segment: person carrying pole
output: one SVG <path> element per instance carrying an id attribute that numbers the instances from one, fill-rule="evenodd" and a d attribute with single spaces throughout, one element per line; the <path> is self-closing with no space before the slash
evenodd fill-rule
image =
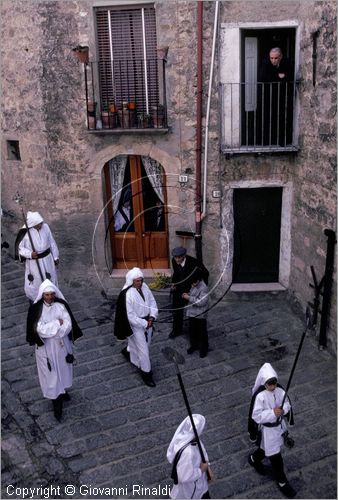
<path id="1" fill-rule="evenodd" d="M 167 458 L 169 462 L 173 464 L 172 474 L 171 476 L 174 481 L 174 486 L 171 492 L 171 498 L 210 498 L 208 490 L 208 482 L 214 479 L 205 449 L 199 438 L 205 426 L 205 418 L 201 415 L 192 413 L 178 364 L 185 364 L 185 358 L 174 349 L 168 346 L 162 349 L 162 353 L 167 360 L 174 363 L 180 387 L 188 414 L 186 418 L 177 429 L 167 451 Z"/>
<path id="2" fill-rule="evenodd" d="M 278 378 L 277 374 L 270 363 L 264 363 L 258 372 L 254 386 L 252 390 L 252 397 L 249 414 L 249 427 L 250 439 L 258 444 L 258 448 L 248 457 L 249 464 L 260 474 L 265 475 L 265 469 L 262 462 L 265 457 L 269 458 L 280 491 L 288 498 L 294 498 L 296 493 L 287 480 L 284 470 L 283 457 L 282 459 L 281 450 L 284 440 L 284 436 L 287 436 L 287 423 L 293 424 L 292 408 L 289 399 L 285 397 L 285 391 L 277 382 Z M 254 433 L 258 430 L 258 436 Z"/>
<path id="3" fill-rule="evenodd" d="M 58 248 L 48 224 L 44 222 L 42 216 L 37 212 L 27 211 L 27 217 L 23 215 L 25 223 L 22 229 L 20 230 L 16 240 L 15 246 L 18 251 L 16 257 L 25 262 L 25 279 L 24 290 L 27 297 L 32 304 L 35 301 L 41 284 L 45 279 L 50 279 L 54 285 L 58 286 L 57 273 L 56 268 L 59 263 L 59 253 Z"/>
<path id="4" fill-rule="evenodd" d="M 199 437 L 202 433 L 205 426 L 205 416 L 198 414 L 193 414 L 191 419 L 190 415 L 185 418 L 178 427 L 171 441 L 167 450 L 167 460 L 173 465 L 171 478 L 174 480 L 174 485 L 171 490 L 170 497 L 173 499 L 185 499 L 189 498 L 200 499 L 206 499 L 211 498 L 208 489 L 208 483 L 213 477 L 208 460 L 208 456 L 205 448 Z M 201 456 L 200 448 L 201 446 L 203 458 Z M 195 429 L 193 428 L 192 421 L 193 421 Z"/>

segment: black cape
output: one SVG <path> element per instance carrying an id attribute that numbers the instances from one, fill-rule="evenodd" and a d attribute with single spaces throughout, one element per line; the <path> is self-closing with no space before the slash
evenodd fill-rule
<path id="1" fill-rule="evenodd" d="M 261 385 L 253 395 L 251 401 L 249 410 L 248 423 L 248 431 L 250 435 L 250 439 L 253 440 L 259 438 L 258 424 L 253 420 L 252 415 L 253 410 L 255 402 L 257 395 L 265 389 L 264 385 Z M 283 416 L 288 420 L 289 425 L 294 425 L 293 412 L 290 398 L 287 396 L 291 407 L 290 411 Z M 285 390 L 281 385 L 277 383 L 277 387 L 281 388 L 281 389 Z"/>
<path id="2" fill-rule="evenodd" d="M 24 257 L 19 255 L 19 245 L 22 240 L 27 232 L 27 228 L 21 228 L 18 233 L 14 244 L 14 256 L 15 260 L 20 260 L 18 261 L 23 262 L 27 259 Z"/>
<path id="3" fill-rule="evenodd" d="M 126 293 L 132 285 L 121 291 L 117 299 L 116 308 L 114 329 L 114 333 L 115 337 L 119 340 L 124 340 L 129 336 L 133 335 L 133 331 L 130 325 L 127 314 L 126 305 Z"/>
<path id="4" fill-rule="evenodd" d="M 43 299 L 41 299 L 36 303 L 31 305 L 28 311 L 27 322 L 26 337 L 26 341 L 31 345 L 35 344 L 39 346 L 45 345 L 43 341 L 38 334 L 37 329 L 37 325 L 42 313 L 43 303 Z M 82 336 L 84 336 L 74 317 L 70 308 L 68 304 L 65 300 L 59 298 L 55 298 L 55 302 L 59 302 L 63 304 L 66 308 L 70 316 L 72 324 L 72 330 L 68 335 L 69 339 L 73 342 Z"/>

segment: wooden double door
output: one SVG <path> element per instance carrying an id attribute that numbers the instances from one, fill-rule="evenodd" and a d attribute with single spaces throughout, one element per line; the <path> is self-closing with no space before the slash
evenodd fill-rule
<path id="1" fill-rule="evenodd" d="M 128 215 L 131 221 L 116 231 L 117 212 L 113 213 L 112 190 L 108 162 L 104 168 L 104 172 L 107 201 L 107 224 L 111 249 L 112 269 L 130 269 L 135 266 L 144 269 L 165 269 L 169 267 L 168 243 L 168 230 L 165 179 L 163 171 L 162 200 L 158 196 L 151 183 L 142 164 L 141 157 L 132 155 L 127 159 L 121 194 L 121 200 L 125 197 L 129 198 Z"/>

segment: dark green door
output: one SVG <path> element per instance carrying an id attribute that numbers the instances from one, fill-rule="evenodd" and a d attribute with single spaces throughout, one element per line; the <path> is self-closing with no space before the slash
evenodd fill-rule
<path id="1" fill-rule="evenodd" d="M 281 222 L 282 188 L 276 187 L 272 188 L 255 188 L 235 189 L 233 197 L 235 227 L 234 229 L 233 283 L 255 283 L 278 282 L 279 274 L 280 232 Z"/>

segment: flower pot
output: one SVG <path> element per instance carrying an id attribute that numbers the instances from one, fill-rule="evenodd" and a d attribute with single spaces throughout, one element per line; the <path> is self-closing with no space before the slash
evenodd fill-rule
<path id="1" fill-rule="evenodd" d="M 105 129 L 109 128 L 109 113 L 106 111 L 102 111 L 104 112 L 101 112 L 102 123 L 102 127 Z"/>
<path id="2" fill-rule="evenodd" d="M 77 57 L 80 63 L 82 63 L 87 64 L 89 61 L 89 47 L 87 46 L 78 46 L 72 49 Z"/>
<path id="3" fill-rule="evenodd" d="M 134 102 L 128 102 L 128 105 L 127 106 L 129 110 L 134 110 L 132 111 L 136 110 L 136 103 Z"/>
<path id="4" fill-rule="evenodd" d="M 118 110 L 117 106 L 113 103 L 109 104 L 109 105 L 108 109 L 110 113 L 116 113 Z"/>
<path id="5" fill-rule="evenodd" d="M 116 113 L 110 113 L 109 116 L 109 127 L 112 128 L 118 128 L 122 125 L 120 125 L 120 121 L 118 112 L 114 112 Z"/>
<path id="6" fill-rule="evenodd" d="M 88 128 L 91 130 L 95 130 L 96 128 L 96 120 L 95 116 L 88 116 Z"/>
<path id="7" fill-rule="evenodd" d="M 97 103 L 95 102 L 90 102 L 90 100 L 87 104 L 87 111 L 90 116 L 93 116 L 93 112 L 95 115 Z"/>
<path id="8" fill-rule="evenodd" d="M 143 128 L 153 128 L 154 126 L 153 119 L 151 115 L 144 115 L 143 120 Z"/>
<path id="9" fill-rule="evenodd" d="M 151 109 L 151 115 L 153 123 L 154 128 L 162 128 L 164 124 L 164 106 L 160 104 L 157 106 L 153 106 Z"/>
<path id="10" fill-rule="evenodd" d="M 129 128 L 129 111 L 128 109 L 124 109 L 118 111 L 119 120 L 122 128 Z"/>

